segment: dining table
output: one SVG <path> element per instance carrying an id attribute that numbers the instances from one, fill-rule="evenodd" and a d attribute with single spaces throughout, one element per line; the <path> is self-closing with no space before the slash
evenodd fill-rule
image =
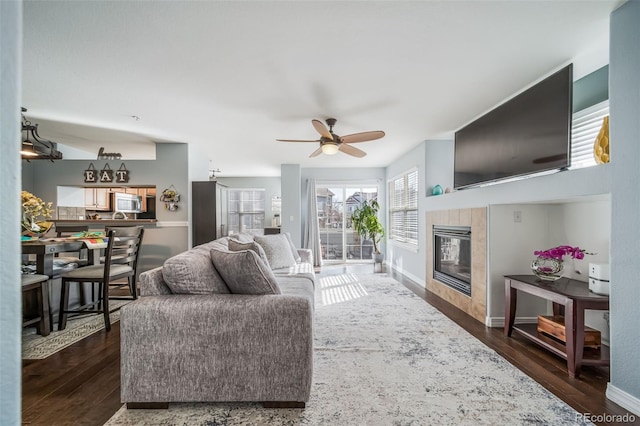
<path id="1" fill-rule="evenodd" d="M 35 257 L 35 273 L 49 276 L 51 280 L 56 275 L 54 269 L 54 262 L 56 254 L 70 252 L 77 252 L 84 249 L 88 249 L 88 264 L 98 264 L 100 260 L 100 250 L 107 247 L 107 238 L 96 238 L 66 237 L 66 238 L 29 239 L 21 241 L 22 254 Z M 53 313 L 50 309 L 50 324 L 53 323 Z M 51 330 L 45 330 L 40 333 L 47 333 Z M 33 305 L 33 301 L 29 304 Z"/>
<path id="2" fill-rule="evenodd" d="M 56 254 L 68 252 L 75 252 L 84 249 L 89 249 L 89 264 L 96 264 L 99 258 L 99 250 L 107 247 L 107 239 L 103 237 L 94 238 L 63 237 L 59 238 L 55 238 L 24 240 L 22 242 L 22 255 L 35 255 L 36 259 L 36 269 L 35 273 L 53 276 L 54 259 Z M 97 251 L 98 256 L 94 256 Z"/>

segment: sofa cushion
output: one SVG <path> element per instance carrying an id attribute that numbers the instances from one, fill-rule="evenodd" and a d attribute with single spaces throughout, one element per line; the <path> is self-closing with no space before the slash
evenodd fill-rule
<path id="1" fill-rule="evenodd" d="M 286 268 L 294 266 L 296 262 L 291 250 L 288 240 L 284 234 L 270 234 L 272 235 L 255 236 L 254 241 L 261 245 L 265 252 L 270 266 L 273 269 Z"/>
<path id="2" fill-rule="evenodd" d="M 231 292 L 218 272 L 212 264 L 209 252 L 202 250 L 193 249 L 186 252 L 181 253 L 168 259 L 164 264 L 162 270 L 162 275 L 165 282 L 172 292 L 176 294 L 227 294 Z"/>
<path id="3" fill-rule="evenodd" d="M 313 266 L 310 263 L 302 262 L 288 268 L 281 268 L 273 270 L 274 274 L 280 284 L 280 277 L 294 277 L 303 278 L 309 281 L 314 287 L 315 283 L 315 274 Z"/>
<path id="4" fill-rule="evenodd" d="M 234 234 L 230 234 L 229 237 L 237 240 L 244 243 L 253 241 L 254 239 L 254 235 L 246 232 L 239 232 L 241 233 Z"/>
<path id="5" fill-rule="evenodd" d="M 251 294 L 255 295 L 270 294 L 280 294 L 281 292 L 275 277 L 268 265 L 263 262 L 260 258 L 253 250 L 231 251 L 225 251 L 214 248 L 210 251 L 211 259 L 216 269 L 219 271 L 231 293 L 238 294 Z"/>
<path id="6" fill-rule="evenodd" d="M 304 297 L 308 299 L 312 308 L 314 307 L 314 286 L 307 280 L 303 278 L 293 276 L 285 277 L 278 276 L 278 282 L 282 295 L 289 296 L 295 296 Z"/>
<path id="7" fill-rule="evenodd" d="M 301 262 L 301 258 L 299 253 L 291 238 L 291 236 L 289 232 L 285 232 L 284 234 L 286 237 L 290 246 L 293 256 L 296 262 L 299 263 Z"/>
<path id="8" fill-rule="evenodd" d="M 233 239 L 229 239 L 228 244 L 228 250 L 232 251 L 253 250 L 261 259 L 265 264 L 265 265 L 269 265 L 269 263 L 265 252 L 261 245 L 254 241 L 248 242 L 243 242 L 237 241 Z"/>

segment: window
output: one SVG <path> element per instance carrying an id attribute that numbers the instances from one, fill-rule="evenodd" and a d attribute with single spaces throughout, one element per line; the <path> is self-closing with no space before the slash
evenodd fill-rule
<path id="1" fill-rule="evenodd" d="M 265 189 L 228 189 L 228 224 L 230 233 L 262 231 L 264 227 L 265 211 Z"/>
<path id="2" fill-rule="evenodd" d="M 572 123 L 571 148 L 571 169 L 587 167 L 596 165 L 593 152 L 595 140 L 598 135 L 602 125 L 604 117 L 609 115 L 609 101 L 607 100 L 584 109 L 573 114 Z"/>
<path id="3" fill-rule="evenodd" d="M 362 240 L 359 234 L 354 230 L 351 217 L 354 211 L 365 201 L 378 200 L 378 186 L 361 186 L 354 182 L 347 184 L 329 184 L 321 181 L 316 187 L 317 212 L 320 235 L 322 259 L 328 261 L 359 261 L 372 259 L 373 247 L 371 240 Z"/>
<path id="4" fill-rule="evenodd" d="M 413 169 L 389 181 L 389 217 L 390 227 L 389 238 L 394 241 L 416 245 L 418 244 L 418 169 Z"/>

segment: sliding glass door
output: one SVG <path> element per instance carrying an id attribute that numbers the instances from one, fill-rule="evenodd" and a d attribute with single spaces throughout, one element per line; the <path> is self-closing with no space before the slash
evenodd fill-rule
<path id="1" fill-rule="evenodd" d="M 323 185 L 319 183 L 316 187 L 318 217 L 323 260 L 328 262 L 371 261 L 373 249 L 372 241 L 367 240 L 363 241 L 353 228 L 351 221 L 351 216 L 355 209 L 361 205 L 365 200 L 377 199 L 378 193 L 378 188 L 374 186 L 338 185 Z"/>

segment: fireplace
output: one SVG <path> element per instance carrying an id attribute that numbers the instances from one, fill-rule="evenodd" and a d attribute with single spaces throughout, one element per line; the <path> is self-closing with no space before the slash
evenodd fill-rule
<path id="1" fill-rule="evenodd" d="M 434 261 L 433 278 L 467 296 L 471 296 L 471 227 L 465 226 L 445 226 L 433 225 L 433 244 Z"/>

